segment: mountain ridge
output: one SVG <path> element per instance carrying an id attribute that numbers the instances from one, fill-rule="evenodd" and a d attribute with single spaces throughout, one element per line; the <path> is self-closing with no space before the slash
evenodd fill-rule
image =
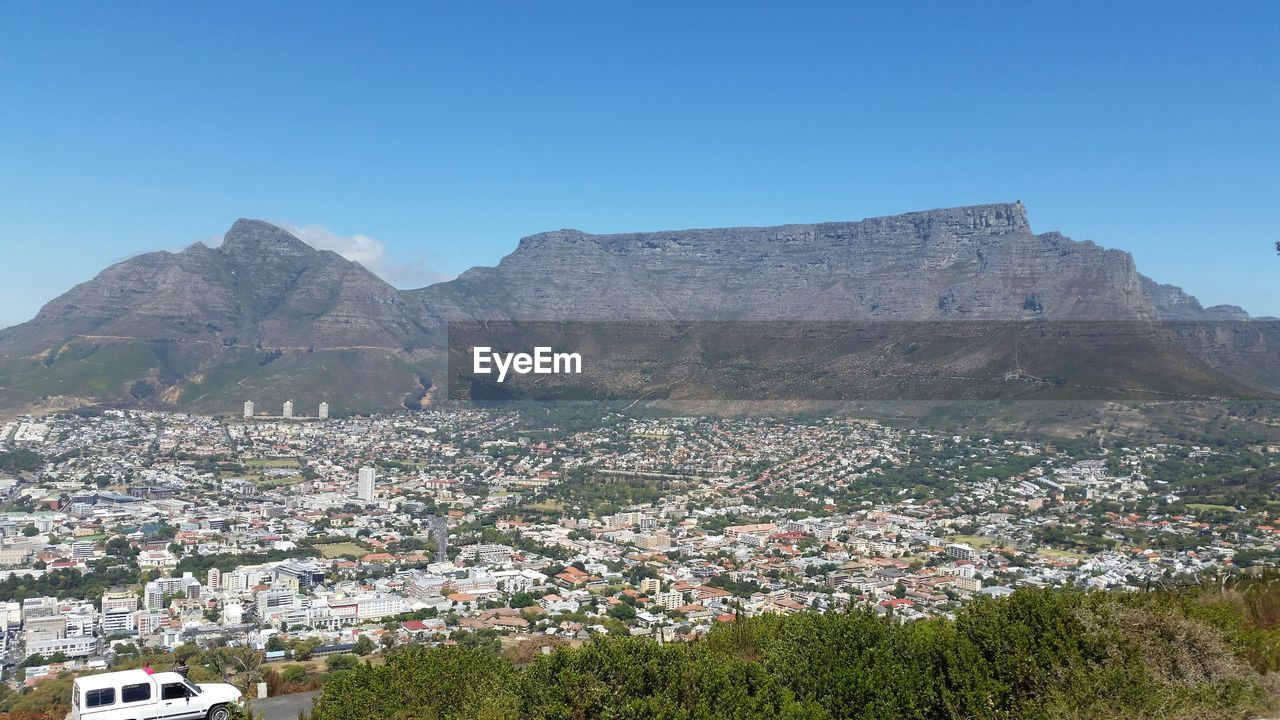
<path id="1" fill-rule="evenodd" d="M 1034 234 L 1022 203 L 995 203 L 846 221 L 759 227 L 713 228 L 597 235 L 567 228 L 526 236 L 494 266 L 472 268 L 450 281 L 399 291 L 357 263 L 312 247 L 284 229 L 261 220 L 237 219 L 216 248 L 198 242 L 181 251 L 147 253 L 112 265 L 46 304 L 31 321 L 0 331 L 0 406 L 29 405 L 63 398 L 69 405 L 99 402 L 154 404 L 220 412 L 234 411 L 250 395 L 330 400 L 349 411 L 414 406 L 441 375 L 448 321 L 476 319 L 597 320 L 827 320 L 920 322 L 970 320 L 1246 321 L 1249 315 L 1235 306 L 1202 307 L 1193 296 L 1140 274 L 1130 254 L 1052 232 Z M 1212 368 L 1223 341 L 1201 332 L 1181 342 L 1199 353 L 1194 362 L 1265 387 L 1270 369 L 1235 351 Z M 1250 358 L 1270 357 L 1270 335 L 1248 338 Z"/>

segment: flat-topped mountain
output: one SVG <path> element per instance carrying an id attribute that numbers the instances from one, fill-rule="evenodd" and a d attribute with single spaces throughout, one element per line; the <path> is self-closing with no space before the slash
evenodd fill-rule
<path id="1" fill-rule="evenodd" d="M 1068 239 L 1057 232 L 1034 235 L 1020 202 L 936 210 L 851 222 L 598 235 L 567 229 L 527 237 L 494 268 L 474 268 L 454 280 L 412 292 L 426 304 L 429 316 L 607 319 L 642 318 L 882 320 L 1001 320 L 1033 318 L 1095 320 L 1220 319 L 1219 309 L 1202 310 L 1198 302 L 1175 287 L 1158 284 L 1139 274 L 1130 254 Z M 1233 319 L 1248 318 L 1242 310 L 1232 308 Z"/>
<path id="2" fill-rule="evenodd" d="M 1052 233 L 1034 234 L 1020 202 L 936 210 L 853 222 L 599 235 L 566 229 L 527 237 L 495 267 L 472 268 L 454 280 L 415 290 L 397 290 L 361 266 L 332 252 L 313 249 L 283 229 L 261 221 L 238 220 L 216 248 L 197 243 L 178 253 L 153 252 L 123 261 L 48 303 L 32 321 L 0 332 L 0 406 L 140 403 L 233 413 L 248 398 L 267 408 L 289 398 L 304 406 L 326 399 L 340 412 L 416 405 L 425 389 L 442 378 L 447 322 L 467 319 L 977 321 L 1193 321 L 1248 320 L 1239 307 L 1202 308 L 1193 296 L 1138 274 L 1130 255 Z M 1253 332 L 1247 340 L 1196 331 L 1179 339 L 1172 365 L 1190 368 L 1200 387 L 1280 389 L 1271 381 L 1276 346 L 1270 334 Z"/>

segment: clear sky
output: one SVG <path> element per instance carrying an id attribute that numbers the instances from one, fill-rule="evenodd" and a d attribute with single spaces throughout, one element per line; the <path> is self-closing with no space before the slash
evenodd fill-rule
<path id="1" fill-rule="evenodd" d="M 857 219 L 919 209 L 1022 199 L 1036 231 L 1053 230 L 1133 252 L 1142 272 L 1197 294 L 1207 304 L 1234 302 L 1257 314 L 1280 314 L 1280 56 L 1280 2 L 847 3 L 373 2 L 0 2 L 0 327 L 30 318 L 41 304 L 125 256 L 219 237 L 238 216 L 257 217 L 304 228 L 307 239 L 354 255 L 402 287 L 498 261 L 525 234 L 566 227 L 599 232 Z"/>

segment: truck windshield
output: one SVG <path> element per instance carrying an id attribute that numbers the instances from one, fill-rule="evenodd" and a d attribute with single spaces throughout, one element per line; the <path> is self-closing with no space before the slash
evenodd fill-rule
<path id="1" fill-rule="evenodd" d="M 189 681 L 184 681 L 184 685 L 189 688 L 193 695 L 198 695 L 202 693 L 202 689 L 200 687 Z"/>

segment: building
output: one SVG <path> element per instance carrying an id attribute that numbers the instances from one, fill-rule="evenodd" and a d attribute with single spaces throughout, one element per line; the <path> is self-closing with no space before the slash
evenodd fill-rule
<path id="1" fill-rule="evenodd" d="M 324 572 L 318 567 L 310 563 L 292 560 L 281 564 L 273 569 L 273 585 L 287 585 L 301 589 L 309 590 L 324 583 Z"/>
<path id="2" fill-rule="evenodd" d="M 290 400 L 284 402 L 282 412 L 282 416 L 285 418 L 293 418 L 294 414 L 293 407 L 293 402 Z"/>
<path id="3" fill-rule="evenodd" d="M 206 584 L 211 591 L 216 592 L 222 590 L 222 573 L 218 568 L 214 567 L 207 572 Z"/>
<path id="4" fill-rule="evenodd" d="M 374 499 L 376 480 L 376 471 L 374 467 L 366 466 L 359 469 L 358 473 L 357 492 L 357 499 L 368 501 Z"/>
<path id="5" fill-rule="evenodd" d="M 243 418 L 252 418 L 254 414 L 255 408 L 254 402 L 250 400 L 251 401 L 245 401 L 243 409 Z"/>
<path id="6" fill-rule="evenodd" d="M 318 409 L 318 418 L 321 420 L 327 420 L 329 417 L 329 404 L 326 402 L 320 402 Z"/>
<path id="7" fill-rule="evenodd" d="M 53 616 L 58 614 L 59 606 L 56 598 L 48 597 L 35 597 L 22 600 L 22 619 L 24 624 L 34 619 Z"/>
<path id="8" fill-rule="evenodd" d="M 655 603 L 662 606 L 668 610 L 675 610 L 684 604 L 684 597 L 681 591 L 674 591 L 656 593 L 654 596 Z"/>
<path id="9" fill-rule="evenodd" d="M 374 620 L 389 616 L 397 615 L 408 611 L 409 607 L 406 600 L 398 595 L 384 594 L 374 594 L 356 598 L 358 618 L 362 620 Z"/>
<path id="10" fill-rule="evenodd" d="M 269 588 L 258 593 L 256 598 L 257 612 L 260 621 L 269 622 L 295 608 L 296 591 L 289 588 Z"/>
<path id="11" fill-rule="evenodd" d="M 747 538 L 754 537 L 758 539 L 765 539 L 777 530 L 777 525 L 773 523 L 760 523 L 726 527 L 723 532 L 725 539 L 730 542 L 735 542 Z"/>
<path id="12" fill-rule="evenodd" d="M 102 614 L 101 625 L 103 634 L 108 637 L 119 634 L 132 634 L 136 628 L 135 622 L 136 610 L 117 607 L 104 610 Z"/>
<path id="13" fill-rule="evenodd" d="M 475 559 L 479 564 L 488 565 L 494 565 L 507 563 L 511 561 L 513 549 L 505 545 L 495 544 L 480 544 L 462 547 L 459 557 L 464 560 Z"/>
<path id="14" fill-rule="evenodd" d="M 158 610 L 163 606 L 165 592 L 157 582 L 153 581 L 147 583 L 144 588 L 144 608 L 148 610 Z"/>
<path id="15" fill-rule="evenodd" d="M 72 543 L 72 559 L 91 559 L 94 555 L 95 542 L 91 541 L 81 540 Z"/>
<path id="16" fill-rule="evenodd" d="M 138 598 L 133 590 L 125 588 L 114 588 L 103 592 L 100 608 L 104 614 L 113 610 L 124 609 L 132 612 L 138 609 Z"/>
<path id="17" fill-rule="evenodd" d="M 34 553 L 34 549 L 32 545 L 24 544 L 13 544 L 9 545 L 0 545 L 0 567 L 8 567 L 21 566 L 26 564 Z"/>
<path id="18" fill-rule="evenodd" d="M 58 614 L 54 615 L 27 619 L 24 625 L 25 637 L 28 643 L 67 638 L 67 621 L 65 616 Z"/>
<path id="19" fill-rule="evenodd" d="M 164 625 L 167 617 L 162 613 L 139 610 L 134 615 L 134 625 L 139 636 L 145 636 L 159 631 Z"/>
<path id="20" fill-rule="evenodd" d="M 47 658 L 60 653 L 70 658 L 79 658 L 86 657 L 94 653 L 97 645 L 97 638 L 90 636 L 70 638 L 57 638 L 34 641 L 28 641 L 26 645 L 27 656 L 37 654 Z"/>

